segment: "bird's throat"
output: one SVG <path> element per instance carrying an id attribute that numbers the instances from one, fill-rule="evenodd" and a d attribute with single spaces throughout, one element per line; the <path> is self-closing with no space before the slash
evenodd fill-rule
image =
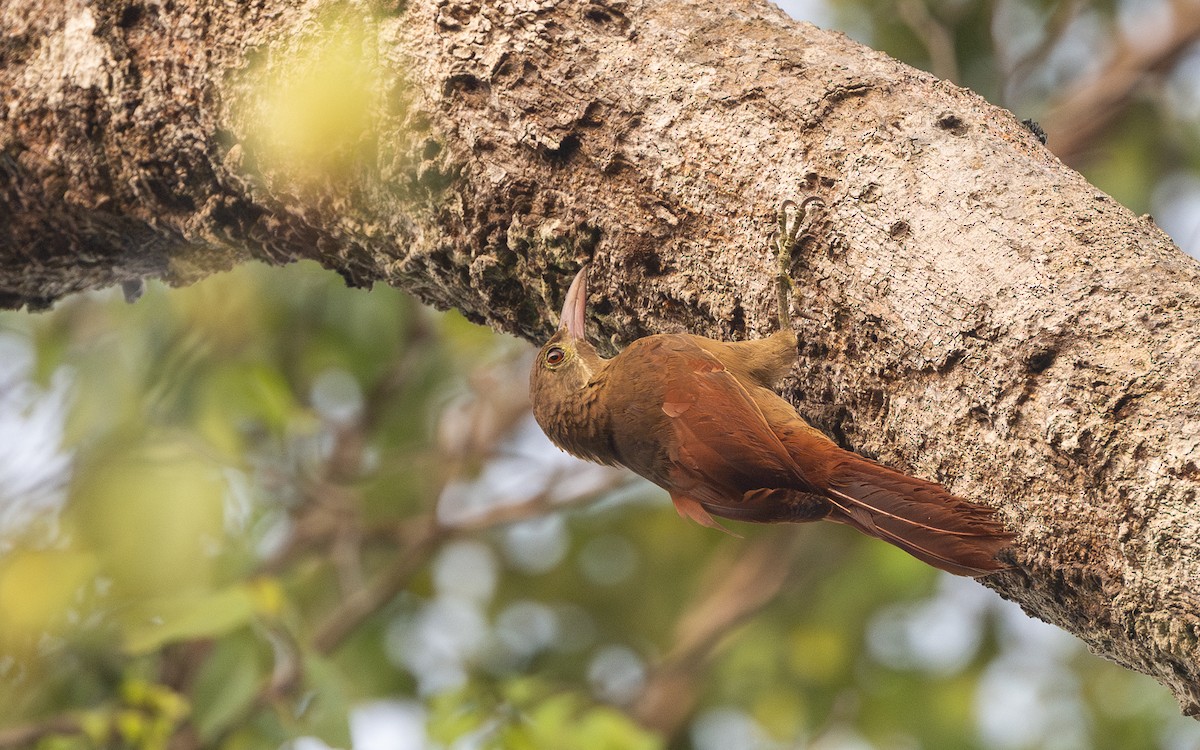
<path id="1" fill-rule="evenodd" d="M 536 415 L 539 423 L 554 444 L 570 454 L 586 460 L 609 465 L 617 464 L 619 459 L 614 448 L 611 420 L 605 397 L 606 393 L 604 378 L 594 378 L 569 397 L 555 404 L 553 408 Z"/>

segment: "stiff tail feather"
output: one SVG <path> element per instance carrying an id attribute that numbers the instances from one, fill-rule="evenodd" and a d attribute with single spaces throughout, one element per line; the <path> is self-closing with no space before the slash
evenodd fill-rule
<path id="1" fill-rule="evenodd" d="M 830 474 L 825 494 L 836 508 L 829 518 L 852 526 L 869 535 L 888 541 L 934 567 L 959 575 L 978 576 L 1002 570 L 1009 567 L 996 558 L 997 554 L 1011 543 L 1012 537 L 995 517 L 993 509 L 954 496 L 940 485 L 903 474 L 848 452 Z"/>

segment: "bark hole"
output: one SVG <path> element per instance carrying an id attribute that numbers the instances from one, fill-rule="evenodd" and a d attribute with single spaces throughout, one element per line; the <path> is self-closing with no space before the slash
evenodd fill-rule
<path id="1" fill-rule="evenodd" d="M 733 308 L 730 315 L 729 323 L 731 331 L 744 337 L 746 331 L 745 316 L 745 312 L 743 307 L 740 303 L 736 303 Z"/>
<path id="2" fill-rule="evenodd" d="M 661 255 L 656 249 L 647 249 L 639 254 L 638 259 L 643 270 L 648 277 L 656 277 L 664 275 L 667 272 L 668 268 Z"/>
<path id="3" fill-rule="evenodd" d="M 459 74 L 448 77 L 443 85 L 443 92 L 448 97 L 456 98 L 469 106 L 478 108 L 485 104 L 490 92 L 490 85 L 476 76 L 469 74 Z"/>
<path id="4" fill-rule="evenodd" d="M 1115 402 L 1112 408 L 1112 413 L 1115 419 L 1124 419 L 1128 417 L 1132 411 L 1131 407 L 1138 399 L 1140 395 L 1133 393 L 1125 393 Z"/>
<path id="5" fill-rule="evenodd" d="M 1043 372 L 1048 369 L 1055 361 L 1057 353 L 1054 349 L 1045 349 L 1031 355 L 1026 361 L 1026 371 L 1033 374 L 1038 374 Z"/>
<path id="6" fill-rule="evenodd" d="M 937 126 L 942 129 L 947 131 L 956 136 L 964 136 L 969 129 L 965 122 L 957 115 L 953 113 L 947 112 L 942 115 L 937 121 Z"/>
<path id="7" fill-rule="evenodd" d="M 579 150 L 581 145 L 581 141 L 578 135 L 573 133 L 563 138 L 557 148 L 551 149 L 547 149 L 546 154 L 551 163 L 558 167 L 565 166 Z"/>
<path id="8" fill-rule="evenodd" d="M 590 3 L 584 11 L 583 17 L 587 20 L 599 26 L 615 25 L 619 30 L 623 31 L 627 29 L 629 25 L 629 21 L 627 17 L 619 11 L 614 8 L 606 7 L 596 3 Z"/>
<path id="9" fill-rule="evenodd" d="M 144 6 L 137 4 L 129 4 L 123 8 L 116 24 L 121 28 L 129 28 L 135 25 L 141 20 L 144 15 Z"/>

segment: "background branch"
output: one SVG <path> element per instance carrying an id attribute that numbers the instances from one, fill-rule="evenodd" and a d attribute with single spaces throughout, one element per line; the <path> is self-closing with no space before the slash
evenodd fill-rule
<path id="1" fill-rule="evenodd" d="M 1165 75 L 1175 64 L 1200 38 L 1200 4 L 1190 0 L 1173 0 L 1170 4 L 1171 18 L 1165 33 L 1157 33 L 1157 22 L 1145 34 L 1133 29 L 1128 35 L 1118 35 L 1116 46 L 1106 62 L 1063 94 L 1041 122 L 1050 139 L 1049 144 L 1064 162 L 1078 166 L 1088 160 L 1088 150 L 1108 127 L 1136 102 L 1146 77 Z"/>
<path id="2" fill-rule="evenodd" d="M 819 553 L 820 547 L 811 544 L 809 531 L 783 527 L 757 537 L 746 547 L 713 557 L 700 579 L 702 583 L 696 596 L 678 618 L 667 653 L 652 667 L 645 684 L 630 710 L 639 722 L 669 737 L 676 736 L 694 710 L 698 690 L 705 682 L 703 675 L 721 644 L 737 628 L 774 600 L 785 586 L 804 587 L 820 577 L 822 571 L 836 564 L 836 559 Z"/>

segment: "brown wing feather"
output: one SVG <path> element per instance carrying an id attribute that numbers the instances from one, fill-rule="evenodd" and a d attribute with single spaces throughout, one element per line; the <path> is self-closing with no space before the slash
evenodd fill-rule
<path id="1" fill-rule="evenodd" d="M 672 495 L 696 501 L 706 512 L 743 521 L 768 522 L 813 520 L 827 514 L 813 494 L 819 494 L 833 504 L 828 517 L 895 545 L 932 566 L 961 575 L 981 575 L 1005 568 L 995 555 L 1012 541 L 989 508 L 953 496 L 940 485 L 906 475 L 843 450 L 805 424 L 788 404 L 770 392 L 750 391 L 709 352 L 680 344 L 665 366 L 666 387 L 662 409 L 674 430 L 667 442 Z"/>
<path id="2" fill-rule="evenodd" d="M 791 486 L 798 478 L 793 460 L 787 448 L 771 428 L 759 407 L 738 380 L 725 370 L 715 357 L 699 349 L 680 353 L 667 367 L 663 411 L 670 419 L 673 431 L 666 444 L 668 456 L 673 465 L 670 479 L 678 490 L 708 506 L 728 506 L 739 501 L 745 492 L 758 488 Z M 726 515 L 713 507 L 708 509 Z"/>

